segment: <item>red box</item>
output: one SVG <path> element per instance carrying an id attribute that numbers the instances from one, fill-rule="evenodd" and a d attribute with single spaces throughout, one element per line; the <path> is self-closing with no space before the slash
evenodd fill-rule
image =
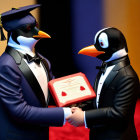
<path id="1" fill-rule="evenodd" d="M 82 102 L 88 100 L 89 100 L 96 97 L 96 95 L 93 89 L 85 75 L 85 74 L 82 73 L 80 72 L 78 73 L 66 76 L 49 81 L 48 86 L 51 93 L 55 101 L 57 106 L 60 107 L 68 106 L 77 103 Z"/>

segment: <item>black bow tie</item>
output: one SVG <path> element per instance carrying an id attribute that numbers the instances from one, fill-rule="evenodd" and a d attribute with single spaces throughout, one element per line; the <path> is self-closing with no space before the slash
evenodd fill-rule
<path id="1" fill-rule="evenodd" d="M 99 69 L 102 74 L 103 72 L 103 75 L 106 71 L 107 67 L 107 63 L 105 62 L 103 62 L 101 66 L 96 66 L 96 69 Z"/>
<path id="2" fill-rule="evenodd" d="M 29 63 L 34 62 L 39 65 L 41 60 L 41 59 L 37 54 L 33 57 L 28 54 L 25 54 L 24 57 L 27 61 Z"/>

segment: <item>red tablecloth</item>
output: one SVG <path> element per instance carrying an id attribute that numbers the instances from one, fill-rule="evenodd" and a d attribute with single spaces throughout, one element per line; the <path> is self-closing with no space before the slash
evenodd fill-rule
<path id="1" fill-rule="evenodd" d="M 134 118 L 135 124 L 136 129 L 138 137 L 138 140 L 140 140 L 140 98 L 137 102 L 135 112 Z"/>

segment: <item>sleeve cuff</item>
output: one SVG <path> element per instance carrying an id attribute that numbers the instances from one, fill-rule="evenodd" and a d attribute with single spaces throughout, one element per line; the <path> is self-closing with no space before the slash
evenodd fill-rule
<path id="1" fill-rule="evenodd" d="M 64 119 L 63 126 L 66 122 L 66 118 L 70 115 L 72 114 L 71 111 L 72 110 L 68 107 L 65 107 L 63 108 L 64 112 Z"/>
<path id="2" fill-rule="evenodd" d="M 84 118 L 85 128 L 89 128 L 87 126 L 85 114 L 85 110 L 84 113 Z"/>

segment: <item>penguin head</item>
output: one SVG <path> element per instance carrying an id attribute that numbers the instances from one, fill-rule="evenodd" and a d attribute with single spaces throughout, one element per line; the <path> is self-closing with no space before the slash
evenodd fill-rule
<path id="1" fill-rule="evenodd" d="M 105 61 L 112 57 L 113 54 L 118 51 L 122 49 L 125 49 L 127 53 L 128 52 L 126 40 L 124 36 L 121 31 L 116 28 L 112 28 L 114 27 L 110 28 L 105 28 L 97 32 L 94 38 L 94 45 L 89 46 L 84 48 L 79 51 L 79 54 L 87 55 L 89 56 L 96 57 L 101 60 L 104 61 Z"/>
<path id="2" fill-rule="evenodd" d="M 44 38 L 50 38 L 50 36 L 46 33 L 42 31 L 39 30 L 37 26 L 37 22 L 36 20 L 30 12 L 32 10 L 41 6 L 38 4 L 34 5 L 31 5 L 18 8 L 13 8 L 9 11 L 2 13 L 1 16 L 0 20 L 1 20 L 3 27 L 8 33 L 8 39 L 10 39 L 20 45 L 20 44 L 25 42 L 26 43 L 28 44 L 37 42 L 39 39 Z"/>
<path id="3" fill-rule="evenodd" d="M 17 29 L 10 32 L 8 32 L 8 41 L 10 37 L 11 37 L 13 41 L 20 45 L 23 43 L 26 43 L 28 46 L 28 42 L 30 45 L 30 43 L 34 43 L 33 44 L 37 42 L 38 42 L 39 39 L 44 38 L 51 38 L 50 35 L 49 35 L 46 33 L 38 29 L 38 24 L 37 22 L 33 24 L 26 24 Z"/>

